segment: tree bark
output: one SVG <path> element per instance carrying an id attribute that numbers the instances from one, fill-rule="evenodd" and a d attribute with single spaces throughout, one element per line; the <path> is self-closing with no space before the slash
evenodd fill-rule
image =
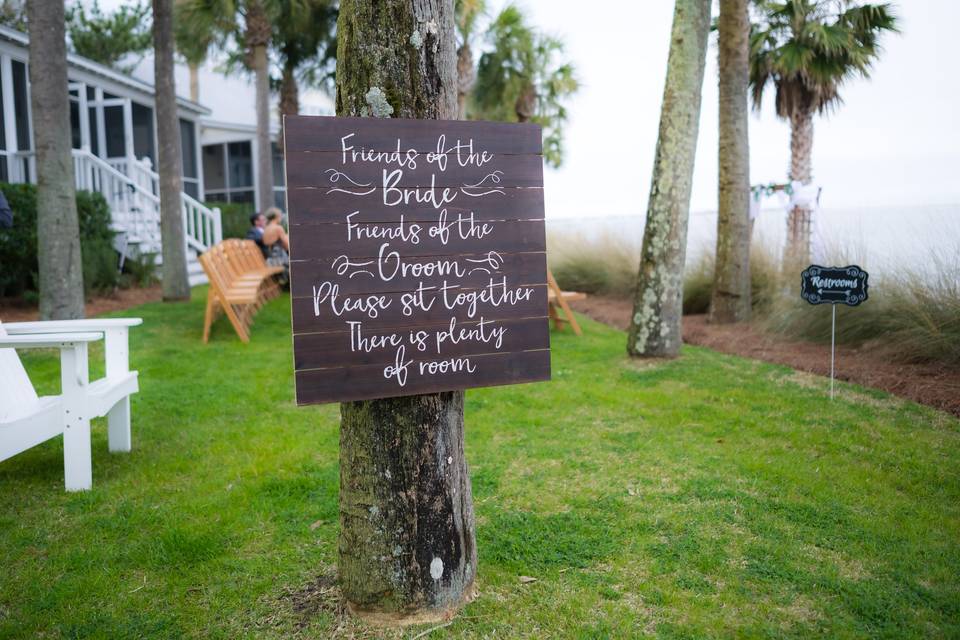
<path id="1" fill-rule="evenodd" d="M 37 188 L 37 219 L 40 307 L 40 319 L 74 319 L 84 317 L 84 295 L 81 252 L 75 190 L 75 180 L 71 151 L 71 134 L 67 86 L 67 67 L 65 37 L 65 13 L 63 0 L 31 0 L 27 5 L 30 36 L 29 49 L 30 63 L 29 67 Z"/>
<path id="2" fill-rule="evenodd" d="M 748 320 L 751 312 L 750 256 L 748 100 L 750 22 L 748 11 L 748 0 L 721 0 L 719 22 L 719 179 L 718 220 L 714 284 L 709 316 L 711 322 L 730 323 Z"/>
<path id="3" fill-rule="evenodd" d="M 273 182 L 273 165 L 270 126 L 268 50 L 271 33 L 271 25 L 260 1 L 249 2 L 247 9 L 245 38 L 250 51 L 252 66 L 255 78 L 255 99 L 257 154 L 257 208 L 262 212 L 274 205 Z"/>
<path id="4" fill-rule="evenodd" d="M 158 149 L 158 164 L 161 216 L 162 283 L 163 299 L 167 301 L 189 300 L 190 294 L 186 258 L 186 249 L 181 206 L 182 178 L 182 165 L 179 123 L 177 113 L 174 72 L 173 0 L 153 0 L 153 27 L 156 109 Z"/>
<path id="5" fill-rule="evenodd" d="M 283 140 L 283 117 L 286 115 L 299 115 L 299 88 L 294 69 L 285 67 L 282 71 L 278 109 L 281 125 L 280 139 Z"/>
<path id="6" fill-rule="evenodd" d="M 813 112 L 809 109 L 801 109 L 791 115 L 791 158 L 790 179 L 808 186 L 812 181 Z M 811 251 L 810 243 L 811 239 L 812 210 L 803 207 L 795 207 L 788 215 L 785 265 L 809 262 Z"/>
<path id="7" fill-rule="evenodd" d="M 690 196 L 697 138 L 702 86 L 710 19 L 710 0 L 676 0 L 658 140 L 642 248 L 638 280 L 626 351 L 632 356 L 676 357 L 681 345 L 682 290 Z"/>
<path id="8" fill-rule="evenodd" d="M 471 47 L 465 43 L 457 51 L 458 96 L 458 115 L 459 119 L 466 119 L 467 98 L 475 83 L 476 75 Z"/>
<path id="9" fill-rule="evenodd" d="M 191 100 L 195 102 L 199 102 L 199 64 L 195 63 L 188 63 L 189 73 L 189 85 Z"/>
<path id="10" fill-rule="evenodd" d="M 477 563 L 472 494 L 464 452 L 463 391 L 341 404 L 339 579 L 351 611 L 371 621 L 400 624 L 450 619 L 458 608 L 473 598 Z M 338 27 L 337 86 L 337 115 L 441 119 L 456 119 L 458 112 L 453 0 L 341 0 Z"/>

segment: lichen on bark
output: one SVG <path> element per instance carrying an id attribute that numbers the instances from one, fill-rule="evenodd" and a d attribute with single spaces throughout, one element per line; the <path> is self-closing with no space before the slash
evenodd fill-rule
<path id="1" fill-rule="evenodd" d="M 691 186 L 697 138 L 701 92 L 710 19 L 710 0 L 677 0 L 675 11 L 651 190 L 649 200 L 633 314 L 628 334 L 627 352 L 633 356 L 672 357 L 678 355 L 681 342 L 682 284 Z"/>

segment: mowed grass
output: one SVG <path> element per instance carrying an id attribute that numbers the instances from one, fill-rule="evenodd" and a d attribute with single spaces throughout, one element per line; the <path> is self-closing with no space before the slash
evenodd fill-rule
<path id="1" fill-rule="evenodd" d="M 467 392 L 467 445 L 478 521 L 479 595 L 450 626 L 434 630 L 428 638 L 848 637 L 929 638 L 960 637 L 960 422 L 946 415 L 867 389 L 841 384 L 835 402 L 827 400 L 827 380 L 690 346 L 673 362 L 631 362 L 624 357 L 624 334 L 584 319 L 585 336 L 553 333 L 553 382 Z M 140 370 L 141 392 L 132 399 L 134 452 L 109 455 L 103 423 L 94 424 L 94 490 L 77 495 L 63 492 L 61 443 L 55 440 L 0 464 L 0 637 L 163 638 L 415 637 L 428 627 L 384 632 L 346 619 L 334 590 L 337 528 L 338 408 L 294 406 L 288 298 L 275 299 L 257 316 L 251 344 L 243 346 L 221 319 L 208 346 L 200 341 L 205 290 L 197 289 L 189 305 L 152 304 L 130 311 L 146 321 L 132 332 L 132 365 Z M 58 390 L 58 361 L 54 352 L 25 358 L 35 384 L 47 393 Z"/>

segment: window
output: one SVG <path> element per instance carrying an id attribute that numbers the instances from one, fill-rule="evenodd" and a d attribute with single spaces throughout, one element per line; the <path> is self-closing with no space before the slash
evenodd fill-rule
<path id="1" fill-rule="evenodd" d="M 126 155 L 123 110 L 123 106 L 106 106 L 103 108 L 104 116 L 104 127 L 105 131 L 107 158 L 125 157 Z"/>
<path id="2" fill-rule="evenodd" d="M 132 121 L 134 154 L 137 159 L 147 157 L 151 160 L 153 167 L 157 166 L 154 142 L 154 124 L 153 109 L 132 101 Z"/>
<path id="3" fill-rule="evenodd" d="M 203 173 L 205 186 L 204 200 L 214 202 L 249 203 L 252 212 L 254 200 L 254 186 L 251 141 L 243 141 L 205 145 L 202 150 Z"/>
<path id="4" fill-rule="evenodd" d="M 180 119 L 180 140 L 183 177 L 183 188 L 186 193 L 196 199 L 200 199 L 199 186 L 198 165 L 196 155 L 195 125 L 191 121 Z"/>
<path id="5" fill-rule="evenodd" d="M 286 210 L 286 198 L 285 175 L 284 161 L 282 149 L 277 143 L 272 143 L 271 147 L 273 155 L 273 170 L 274 186 L 273 190 L 274 198 L 274 205 L 282 210 Z"/>
<path id="6" fill-rule="evenodd" d="M 30 150 L 32 143 L 29 127 L 29 110 L 27 88 L 27 69 L 25 63 L 14 60 L 12 64 L 14 99 L 14 106 L 18 146 L 18 150 Z"/>
<path id="7" fill-rule="evenodd" d="M 251 146 L 251 142 L 235 142 L 228 144 L 228 171 L 230 188 L 242 187 L 252 187 L 254 183 L 252 161 Z"/>

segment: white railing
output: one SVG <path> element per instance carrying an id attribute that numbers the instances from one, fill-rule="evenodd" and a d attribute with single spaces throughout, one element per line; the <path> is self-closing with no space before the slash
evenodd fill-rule
<path id="1" fill-rule="evenodd" d="M 157 253 L 160 249 L 160 201 L 158 196 L 144 188 L 109 163 L 85 149 L 73 151 L 76 188 L 98 192 L 104 196 L 111 210 L 112 224 L 115 230 L 125 232 L 128 243 L 137 244 L 141 252 Z"/>
<path id="2" fill-rule="evenodd" d="M 73 150 L 73 154 L 77 188 L 96 191 L 104 195 L 111 209 L 115 229 L 126 232 L 130 241 L 139 243 L 141 252 L 160 252 L 160 206 L 158 173 L 152 171 L 149 159 L 118 159 L 104 160 L 85 149 Z M 210 209 L 185 193 L 181 193 L 181 208 L 187 246 L 201 253 L 222 240 L 221 212 L 218 208 Z"/>
<path id="3" fill-rule="evenodd" d="M 181 204 L 185 236 L 188 245 L 201 253 L 222 240 L 222 228 L 221 213 L 219 208 L 210 209 L 185 193 L 181 193 Z"/>

